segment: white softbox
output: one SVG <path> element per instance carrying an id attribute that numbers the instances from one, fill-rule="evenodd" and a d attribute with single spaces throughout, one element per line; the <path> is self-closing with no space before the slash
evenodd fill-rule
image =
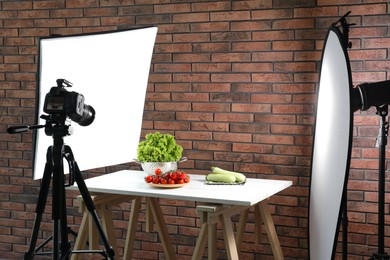
<path id="1" fill-rule="evenodd" d="M 55 84 L 57 79 L 65 79 L 73 83 L 73 87 L 64 89 L 76 92 L 84 96 L 86 104 L 92 107 L 97 112 L 93 123 L 87 126 L 81 126 L 76 122 L 70 120 L 73 131 L 72 135 L 63 137 L 65 144 L 70 146 L 80 170 L 85 170 L 131 162 L 136 156 L 136 151 L 140 137 L 145 97 L 153 49 L 157 32 L 157 27 L 146 28 L 82 35 L 42 38 L 39 42 L 39 55 L 36 121 L 37 125 L 44 125 L 47 121 L 41 118 L 46 95 Z M 42 178 L 46 161 L 47 148 L 53 144 L 53 138 L 45 134 L 45 130 L 35 130 L 34 135 L 34 160 L 33 173 L 34 179 Z"/>

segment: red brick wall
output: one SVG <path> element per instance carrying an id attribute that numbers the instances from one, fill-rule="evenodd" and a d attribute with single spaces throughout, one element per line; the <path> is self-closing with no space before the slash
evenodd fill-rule
<path id="1" fill-rule="evenodd" d="M 352 46 L 350 53 L 354 84 L 388 79 L 388 55 L 390 43 L 388 1 L 378 0 L 309 0 L 305 1 L 283 0 L 231 1 L 127 0 L 0 1 L 0 129 L 0 258 L 20 259 L 28 247 L 40 183 L 32 180 L 32 134 L 8 135 L 5 130 L 9 125 L 34 124 L 38 37 L 53 34 L 66 35 L 156 25 L 159 29 L 152 65 L 144 114 L 143 133 L 158 131 L 172 133 L 184 148 L 189 160 L 181 165 L 187 172 L 205 174 L 211 166 L 218 166 L 246 173 L 249 177 L 284 179 L 295 182 L 292 187 L 271 199 L 271 208 L 286 259 L 307 259 L 307 232 L 308 192 L 314 111 L 322 47 L 328 26 L 348 11 L 353 11 L 347 21 L 357 24 L 350 31 Z M 350 226 L 349 259 L 365 259 L 376 251 L 378 165 L 378 153 L 374 145 L 380 121 L 373 109 L 356 115 L 348 199 Z M 176 246 L 175 250 L 181 259 L 188 259 L 193 250 L 198 229 L 193 203 L 163 200 L 163 209 L 168 227 Z M 150 259 L 162 257 L 162 249 L 156 233 L 144 233 L 144 222 L 140 223 L 135 246 L 135 256 Z M 242 259 L 272 259 L 268 242 L 264 235 L 262 245 L 253 245 L 253 214 L 247 229 L 242 254 Z M 129 203 L 115 208 L 115 223 L 120 251 L 118 255 L 122 254 Z M 75 208 L 74 193 L 68 193 L 69 222 L 76 231 L 81 217 Z M 51 235 L 50 202 L 43 220 L 41 238 Z M 131 164 L 98 170 L 98 174 L 132 166 Z M 221 259 L 226 257 L 222 248 L 219 253 Z M 386 237 L 386 245 L 390 246 L 390 238 Z"/>

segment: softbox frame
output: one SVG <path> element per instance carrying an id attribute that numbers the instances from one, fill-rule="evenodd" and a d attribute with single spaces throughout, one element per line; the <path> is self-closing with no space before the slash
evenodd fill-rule
<path id="1" fill-rule="evenodd" d="M 120 164 L 129 162 L 136 158 L 136 151 L 140 137 L 144 105 L 152 55 L 157 31 L 157 27 L 144 28 L 78 35 L 39 38 L 38 86 L 37 90 L 36 113 L 36 125 L 45 125 L 45 120 L 41 118 L 45 96 L 56 83 L 56 79 L 65 79 L 73 83 L 73 87 L 65 89 L 82 94 L 85 98 L 85 103 L 93 107 L 96 112 L 95 122 L 88 126 L 81 126 L 75 122 L 70 122 L 73 129 L 73 135 L 65 137 L 65 143 L 71 147 L 80 169 L 85 170 Z M 36 130 L 33 137 L 33 179 L 41 179 L 44 170 L 47 148 L 52 145 L 52 138 L 45 135 L 44 131 Z"/>

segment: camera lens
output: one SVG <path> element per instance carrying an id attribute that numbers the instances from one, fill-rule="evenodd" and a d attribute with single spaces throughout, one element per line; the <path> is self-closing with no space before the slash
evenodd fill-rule
<path id="1" fill-rule="evenodd" d="M 80 125 L 83 126 L 87 126 L 91 124 L 94 121 L 95 117 L 95 111 L 92 106 L 86 105 L 84 104 L 81 115 L 76 114 L 70 115 L 69 116 L 70 119 L 76 122 Z"/>

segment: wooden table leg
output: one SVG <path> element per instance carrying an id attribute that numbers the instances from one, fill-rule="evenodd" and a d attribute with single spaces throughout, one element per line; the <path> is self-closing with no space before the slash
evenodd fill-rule
<path id="1" fill-rule="evenodd" d="M 259 207 L 259 212 L 260 210 L 261 217 L 264 223 L 264 226 L 268 236 L 273 253 L 275 259 L 278 260 L 284 260 L 284 257 L 282 251 L 276 231 L 273 220 L 268 207 L 268 203 L 265 201 L 261 201 L 263 202 L 258 203 L 257 207 Z"/>
<path id="2" fill-rule="evenodd" d="M 133 199 L 132 200 L 131 209 L 130 213 L 128 226 L 127 231 L 125 246 L 123 259 L 130 260 L 132 256 L 132 254 L 137 225 L 139 214 L 141 206 L 141 197 L 137 197 Z"/>
<path id="3" fill-rule="evenodd" d="M 231 216 L 230 214 L 224 214 L 220 215 L 220 220 L 222 224 L 226 251 L 229 260 L 234 260 L 239 259 L 236 241 L 235 240 L 233 229 L 232 227 Z M 213 259 L 217 259 L 215 258 L 210 258 Z"/>
<path id="4" fill-rule="evenodd" d="M 216 248 L 217 236 L 217 223 L 221 222 L 222 226 L 222 230 L 224 235 L 224 239 L 227 252 L 228 258 L 233 260 L 238 259 L 238 253 L 237 246 L 232 226 L 231 218 L 232 214 L 242 211 L 246 207 L 234 206 L 227 206 L 215 204 L 209 205 L 201 205 L 197 206 L 197 211 L 201 216 L 202 227 L 196 245 L 194 254 L 192 260 L 201 259 L 204 250 L 205 244 L 205 234 L 208 233 L 208 259 L 217 259 L 217 252 Z"/>
<path id="5" fill-rule="evenodd" d="M 95 224 L 91 215 L 92 214 L 88 214 L 88 234 L 89 250 L 93 250 L 98 248 L 99 237 Z"/>
<path id="6" fill-rule="evenodd" d="M 115 233 L 113 224 L 113 220 L 112 209 L 111 205 L 101 205 L 100 207 L 102 227 L 106 234 L 106 235 L 111 247 L 113 248 L 114 252 L 118 252 L 118 248 L 117 247 Z M 93 221 L 92 218 L 91 221 Z"/>
<path id="7" fill-rule="evenodd" d="M 245 233 L 245 229 L 248 217 L 250 210 L 250 208 L 247 209 L 241 212 L 240 220 L 239 220 L 237 232 L 236 237 L 236 242 L 238 251 L 240 251 L 240 249 L 243 239 Z"/>
<path id="8" fill-rule="evenodd" d="M 255 240 L 255 244 L 260 244 L 261 242 L 262 226 L 264 222 L 261 212 L 261 208 L 259 206 L 255 206 Z M 267 206 L 267 211 L 268 209 L 268 204 Z"/>
<path id="9" fill-rule="evenodd" d="M 147 233 L 155 231 L 154 228 L 154 223 L 155 225 L 154 219 L 151 208 L 150 201 L 146 201 L 146 205 L 145 220 L 145 229 Z"/>
<path id="10" fill-rule="evenodd" d="M 113 248 L 114 252 L 116 252 L 117 248 L 113 224 L 112 214 L 112 210 L 111 205 L 115 205 L 128 200 L 129 196 L 125 195 L 121 195 L 103 194 L 98 193 L 91 196 L 93 202 L 97 212 L 101 219 L 101 224 L 104 231 L 107 237 L 109 243 Z M 99 239 L 98 233 L 94 222 L 90 213 L 87 209 L 81 195 L 80 194 L 77 198 L 80 206 L 79 211 L 83 213 L 83 216 L 79 230 L 72 253 L 71 258 L 73 260 L 81 259 L 80 255 L 86 253 L 77 253 L 77 251 L 83 250 L 88 240 L 89 245 L 88 249 L 94 251 L 98 249 Z"/>
<path id="11" fill-rule="evenodd" d="M 208 231 L 209 253 L 209 259 L 216 259 L 216 243 L 216 232 L 212 231 L 219 220 L 222 224 L 222 228 L 228 259 L 239 259 L 238 253 L 242 242 L 249 211 L 248 207 L 217 205 L 201 205 L 196 208 L 201 215 L 202 224 L 201 231 L 196 244 L 193 260 L 197 260 L 201 258 L 205 245 L 205 235 Z M 266 201 L 263 201 L 255 205 L 255 243 L 260 243 L 261 239 L 261 228 L 263 224 L 269 240 L 274 257 L 277 260 L 284 260 L 283 254 L 281 248 L 274 224 L 273 220 Z M 241 212 L 241 216 L 236 237 L 234 235 L 231 219 L 232 214 L 236 214 Z"/>
<path id="12" fill-rule="evenodd" d="M 199 205 L 196 209 L 198 214 L 200 215 L 200 220 L 202 224 L 200 232 L 197 241 L 192 259 L 193 260 L 197 260 L 201 259 L 205 248 L 206 242 L 208 242 L 208 259 L 217 259 L 216 254 L 217 227 L 218 218 L 219 217 L 215 218 L 214 213 L 219 210 L 223 206 L 219 205 Z M 205 240 L 207 235 L 207 241 Z"/>
<path id="13" fill-rule="evenodd" d="M 198 260 L 202 259 L 202 257 L 206 244 L 207 241 L 208 225 L 207 223 L 202 223 L 199 235 L 197 239 L 197 240 L 193 255 L 192 260 Z"/>
<path id="14" fill-rule="evenodd" d="M 209 223 L 207 224 L 208 228 L 208 259 L 215 260 L 213 259 L 217 259 L 217 251 L 216 247 L 217 237 L 217 224 L 215 223 Z"/>
<path id="15" fill-rule="evenodd" d="M 86 243 L 87 241 L 87 233 L 89 225 L 88 223 L 89 219 L 89 213 L 88 211 L 84 211 L 78 234 L 77 235 L 76 242 L 75 240 L 74 250 L 81 250 Z M 71 256 L 71 260 L 76 260 L 81 259 L 80 256 L 80 254 L 72 254 Z"/>
<path id="16" fill-rule="evenodd" d="M 156 198 L 152 198 L 146 197 L 147 211 L 148 217 L 146 222 L 147 228 L 147 232 L 152 231 L 152 227 L 150 225 L 154 223 L 156 226 L 156 230 L 160 237 L 164 251 L 166 255 L 166 259 L 175 259 L 175 255 L 172 243 L 170 239 L 158 199 Z M 125 246 L 123 259 L 130 260 L 132 256 L 133 246 L 136 232 L 136 228 L 141 207 L 141 203 L 142 197 L 137 197 L 132 201 L 132 205 L 130 214 Z M 152 219 L 149 218 L 152 216 Z"/>
<path id="17" fill-rule="evenodd" d="M 155 224 L 156 224 L 156 229 L 159 234 L 160 238 L 162 241 L 162 245 L 167 259 L 175 259 L 175 255 L 172 243 L 171 242 L 168 232 L 164 219 L 159 202 L 157 198 L 147 198 L 146 197 L 147 203 L 150 207 L 151 212 L 153 216 Z"/>

